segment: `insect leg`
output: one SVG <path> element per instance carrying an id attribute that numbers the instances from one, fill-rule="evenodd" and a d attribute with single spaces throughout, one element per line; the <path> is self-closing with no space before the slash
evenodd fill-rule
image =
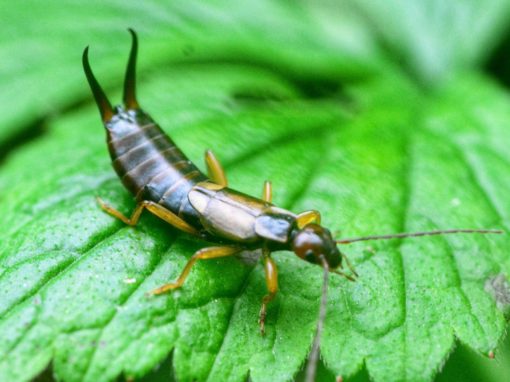
<path id="1" fill-rule="evenodd" d="M 97 200 L 100 206 L 104 211 L 131 226 L 135 226 L 137 223 L 144 208 L 164 221 L 181 230 L 198 236 L 197 230 L 173 213 L 164 207 L 152 201 L 142 201 L 138 203 L 130 218 L 127 217 L 117 210 L 107 204 L 101 199 L 98 196 Z"/>
<path id="2" fill-rule="evenodd" d="M 207 150 L 205 154 L 205 160 L 209 177 L 213 180 L 213 182 L 219 185 L 224 187 L 228 186 L 228 182 L 226 177 L 225 172 L 219 161 L 216 157 L 211 150 Z"/>
<path id="3" fill-rule="evenodd" d="M 166 292 L 180 287 L 185 281 L 190 272 L 193 265 L 199 260 L 218 258 L 222 257 L 231 256 L 243 250 L 239 247 L 231 247 L 225 246 L 223 247 L 212 247 L 204 248 L 196 252 L 187 263 L 184 268 L 177 280 L 175 282 L 166 284 L 150 292 L 150 294 L 154 295 L 158 295 Z"/>
<path id="4" fill-rule="evenodd" d="M 321 220 L 321 216 L 319 212 L 315 210 L 309 210 L 311 211 L 306 211 L 299 214 L 296 221 L 298 226 L 298 228 L 302 228 L 306 225 L 310 223 L 313 223 L 320 224 Z"/>
<path id="5" fill-rule="evenodd" d="M 272 186 L 271 182 L 266 180 L 264 183 L 263 190 L 263 195 L 262 199 L 266 202 L 271 203 L 272 199 Z"/>
<path id="6" fill-rule="evenodd" d="M 266 282 L 267 288 L 269 293 L 262 298 L 262 304 L 259 315 L 259 321 L 261 335 L 265 335 L 265 320 L 267 312 L 267 304 L 273 300 L 276 295 L 278 288 L 278 275 L 277 268 L 275 262 L 271 258 L 268 251 L 264 249 L 264 266 Z"/>

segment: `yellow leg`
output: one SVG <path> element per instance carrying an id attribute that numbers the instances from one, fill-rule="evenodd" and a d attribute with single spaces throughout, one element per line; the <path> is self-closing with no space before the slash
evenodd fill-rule
<path id="1" fill-rule="evenodd" d="M 221 186 L 228 187 L 228 182 L 224 170 L 219 161 L 215 156 L 211 150 L 207 150 L 205 154 L 205 160 L 209 177 L 210 177 L 213 182 Z"/>
<path id="2" fill-rule="evenodd" d="M 315 210 L 309 210 L 311 211 L 307 211 L 300 213 L 297 217 L 297 222 L 298 228 L 302 228 L 306 225 L 310 223 L 313 223 L 320 224 L 321 220 L 321 216 L 319 212 Z"/>
<path id="3" fill-rule="evenodd" d="M 241 251 L 243 248 L 235 247 L 208 247 L 200 250 L 195 253 L 187 263 L 184 268 L 177 280 L 175 282 L 166 284 L 150 292 L 150 294 L 154 295 L 158 295 L 177 288 L 181 287 L 185 281 L 190 272 L 193 265 L 199 260 L 211 259 L 216 258 L 224 257 L 233 255 Z"/>
<path id="4" fill-rule="evenodd" d="M 269 293 L 262 298 L 262 304 L 259 315 L 259 322 L 261 335 L 265 335 L 265 320 L 267 312 L 267 304 L 273 300 L 276 295 L 278 288 L 278 275 L 277 268 L 275 262 L 271 258 L 268 253 L 264 253 L 264 266 L 266 282 L 267 288 Z"/>
<path id="5" fill-rule="evenodd" d="M 146 209 L 153 214 L 175 227 L 183 231 L 196 235 L 198 235 L 198 231 L 176 215 L 164 207 L 152 201 L 142 201 L 138 203 L 130 218 L 127 217 L 117 210 L 105 203 L 102 199 L 98 197 L 97 200 L 100 206 L 104 211 L 131 226 L 135 226 L 137 223 L 143 210 Z"/>
<path id="6" fill-rule="evenodd" d="M 263 195 L 262 199 L 266 202 L 271 203 L 272 201 L 272 186 L 271 182 L 266 180 L 264 183 L 263 190 Z"/>

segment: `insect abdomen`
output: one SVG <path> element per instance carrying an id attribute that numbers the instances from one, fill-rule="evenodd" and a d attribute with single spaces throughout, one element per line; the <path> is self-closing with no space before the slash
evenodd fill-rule
<path id="1" fill-rule="evenodd" d="M 196 183 L 207 179 L 173 142 L 149 116 L 138 110 L 134 113 L 118 110 L 117 117 L 107 125 L 107 140 L 113 167 L 128 190 L 139 200 L 149 200 L 159 203 L 191 223 L 199 220 L 196 212 L 189 204 L 187 194 Z"/>

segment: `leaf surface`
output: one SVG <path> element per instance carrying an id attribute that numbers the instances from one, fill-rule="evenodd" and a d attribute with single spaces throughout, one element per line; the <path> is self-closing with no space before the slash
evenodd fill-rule
<path id="1" fill-rule="evenodd" d="M 4 182 L 14 185 L 4 197 L 1 232 L 5 235 L 1 249 L 2 316 L 0 333 L 4 333 L 0 374 L 6 379 L 29 379 L 52 359 L 55 372 L 63 380 L 111 380 L 121 373 L 134 377 L 145 374 L 174 348 L 174 365 L 179 380 L 243 380 L 249 373 L 254 381 L 290 379 L 307 355 L 315 323 L 321 271 L 286 253 L 275 255 L 280 269 L 280 294 L 269 311 L 268 336 L 259 337 L 256 320 L 265 281 L 260 267 L 251 268 L 233 259 L 211 261 L 197 265 L 183 290 L 150 300 L 143 293 L 176 277 L 188 257 L 205 243 L 197 243 L 148 216 L 137 229 L 128 228 L 101 212 L 93 198 L 98 194 L 127 213 L 134 203 L 110 170 L 97 113 L 89 108 L 60 119 L 45 138 L 18 153 L 3 170 Z M 488 196 L 506 180 L 496 174 L 482 184 L 475 170 L 505 146 L 496 125 L 475 124 L 471 132 L 463 127 L 468 144 L 456 133 L 457 141 L 444 137 L 445 123 L 441 117 L 456 94 L 447 93 L 429 107 L 435 113 L 421 119 L 409 108 L 402 108 L 402 97 L 413 104 L 418 94 L 408 85 L 392 81 L 351 92 L 362 112 L 351 115 L 332 102 L 303 102 L 295 99 L 296 91 L 270 74 L 236 67 L 203 70 L 175 69 L 146 82 L 139 99 L 152 99 L 151 109 L 191 158 L 200 164 L 203 149 L 211 144 L 226 164 L 231 183 L 246 192 L 259 193 L 265 176 L 274 180 L 276 204 L 295 209 L 319 208 L 328 227 L 342 229 L 342 235 L 465 226 L 490 227 L 504 225 L 503 211 L 509 211 L 502 194 Z M 323 353 L 327 365 L 340 374 L 352 374 L 366 358 L 368 370 L 376 379 L 429 380 L 453 345 L 454 333 L 482 353 L 494 348 L 504 329 L 504 317 L 483 285 L 492 275 L 509 272 L 504 238 L 455 236 L 374 245 L 374 254 L 354 246 L 348 250 L 362 278 L 355 285 L 333 278 Z M 269 88 L 287 101 L 253 104 L 234 101 L 228 96 L 243 86 Z M 486 86 L 493 105 L 501 95 L 480 79 L 476 89 Z M 176 93 L 160 92 L 163 83 L 172 83 Z M 465 124 L 461 111 L 448 128 Z M 485 148 L 481 153 L 472 150 L 470 138 Z M 200 110 L 182 121 L 182 115 L 191 108 Z M 415 130 L 407 127 L 415 119 Z M 462 154 L 472 156 L 468 164 Z M 39 173 L 37 184 L 30 180 Z"/>
<path id="2" fill-rule="evenodd" d="M 279 268 L 279 295 L 269 308 L 266 337 L 259 336 L 257 318 L 266 283 L 260 264 L 252 266 L 234 258 L 198 263 L 181 291 L 151 299 L 144 293 L 175 278 L 194 251 L 207 245 L 178 232 L 148 214 L 136 228 L 127 227 L 99 210 L 94 198 L 98 195 L 128 215 L 135 204 L 111 169 L 101 124 L 84 80 L 79 60 L 82 46 L 91 43 L 91 63 L 112 101 L 120 100 L 119 87 L 127 54 L 126 19 L 141 34 L 139 101 L 202 170 L 204 149 L 212 148 L 225 166 L 231 186 L 254 196 L 261 195 L 263 180 L 273 181 L 275 204 L 295 211 L 320 209 L 324 224 L 342 237 L 382 233 L 451 228 L 508 228 L 510 207 L 507 195 L 510 169 L 506 153 L 510 138 L 506 126 L 510 118 L 508 94 L 485 77 L 471 73 L 454 75 L 456 68 L 473 64 L 484 54 L 483 46 L 499 27 L 483 21 L 505 17 L 494 11 L 481 18 L 475 54 L 466 57 L 435 42 L 465 65 L 445 65 L 449 58 L 438 59 L 440 70 L 429 65 L 405 64 L 421 76 L 449 74 L 435 93 L 426 93 L 383 57 L 374 41 L 374 34 L 351 8 L 342 36 L 321 11 L 310 16 L 303 8 L 281 3 L 242 2 L 227 6 L 220 1 L 209 6 L 174 1 L 169 9 L 152 2 L 136 7 L 123 2 L 93 3 L 84 7 L 72 1 L 65 10 L 55 3 L 43 6 L 33 1 L 32 13 L 40 22 L 4 23 L 3 31 L 14 37 L 22 29 L 27 39 L 17 44 L 0 41 L 0 53 L 18 50 L 19 66 L 3 60 L 2 82 L 13 92 L 0 94 L 0 103 L 6 112 L 0 142 L 8 142 L 52 109 L 63 113 L 48 120 L 45 134 L 13 152 L 0 170 L 0 380 L 30 380 L 51 364 L 58 381 L 113 381 L 120 375 L 137 378 L 147 374 L 172 352 L 175 374 L 179 381 L 268 381 L 290 381 L 302 366 L 310 348 L 316 324 L 322 271 L 287 252 L 273 254 Z M 461 235 L 353 245 L 342 248 L 355 264 L 361 278 L 355 284 L 331 276 L 330 302 L 321 351 L 325 366 L 336 375 L 351 376 L 365 365 L 374 381 L 430 381 L 454 347 L 456 338 L 484 355 L 494 349 L 505 330 L 510 262 L 507 237 Z M 18 19 L 21 9 L 12 7 L 0 17 Z M 36 58 L 48 69 L 31 65 Z M 63 16 L 78 14 L 77 23 Z M 86 98 L 86 104 L 64 110 Z"/>
<path id="3" fill-rule="evenodd" d="M 330 314 L 323 345 L 326 363 L 339 373 L 349 375 L 365 361 L 369 372 L 375 380 L 430 381 L 454 346 L 454 336 L 485 355 L 494 349 L 505 326 L 504 310 L 496 308 L 492 295 L 491 282 L 497 274 L 508 275 L 509 265 L 507 238 L 458 235 L 372 244 L 353 246 L 348 251 L 363 255 L 356 261 L 364 281 L 341 288 L 330 303 Z M 397 120 L 386 118 L 375 125 L 401 145 L 382 144 L 385 151 L 392 147 L 397 152 L 369 153 L 382 142 L 374 136 L 374 142 L 355 154 L 347 144 L 345 157 L 373 158 L 374 168 L 367 167 L 366 162 L 347 173 L 338 171 L 332 178 L 349 181 L 350 197 L 341 204 L 353 203 L 357 194 L 356 208 L 344 212 L 344 226 L 349 227 L 348 222 L 360 222 L 361 227 L 353 232 L 348 228 L 347 236 L 363 232 L 412 231 L 443 229 L 447 227 L 500 227 L 508 230 L 508 203 L 503 191 L 508 178 L 496 174 L 508 172 L 508 163 L 500 151 L 508 141 L 505 124 L 508 118 L 508 96 L 484 78 L 463 77 L 448 85 L 428 106 L 425 113 L 417 111 L 408 116 L 406 132 L 398 138 L 398 121 L 406 120 L 396 111 Z M 354 131 L 374 133 L 374 120 L 362 118 Z M 364 136 L 354 142 L 370 142 L 370 137 Z M 363 177 L 354 177 L 351 173 L 363 173 Z M 386 167 L 395 160 L 394 167 Z M 388 184 L 400 185 L 389 188 Z"/>

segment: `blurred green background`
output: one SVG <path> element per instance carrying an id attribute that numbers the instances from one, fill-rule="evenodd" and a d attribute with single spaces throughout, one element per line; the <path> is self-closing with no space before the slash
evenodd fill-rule
<path id="1" fill-rule="evenodd" d="M 172 67 L 184 67 L 209 63 L 230 65 L 241 64 L 251 68 L 261 68 L 285 79 L 301 92 L 303 99 L 331 99 L 348 105 L 349 101 L 343 90 L 346 86 L 362 83 L 372 78 L 397 75 L 417 86 L 424 98 L 432 96 L 456 76 L 466 72 L 485 77 L 507 90 L 510 80 L 510 0 L 459 0 L 455 1 L 429 0 L 399 0 L 377 1 L 366 0 L 236 1 L 150 1 L 142 2 L 110 1 L 49 1 L 43 2 L 33 0 L 0 3 L 0 110 L 2 115 L 0 129 L 0 170 L 17 151 L 49 134 L 51 123 L 67 114 L 91 104 L 91 96 L 83 75 L 80 60 L 83 47 L 91 44 L 91 61 L 97 76 L 109 94 L 118 93 L 123 78 L 118 69 L 123 67 L 126 59 L 127 27 L 135 28 L 141 39 L 140 82 Z M 497 350 L 495 359 L 484 358 L 459 343 L 436 381 L 507 381 L 510 375 L 510 342 L 507 337 Z M 249 89 L 235 96 L 248 103 L 286 96 L 287 89 L 282 88 L 280 94 L 266 94 L 263 89 Z M 167 361 L 160 369 L 143 380 L 166 381 L 171 368 Z M 0 203 L 4 202 L 1 192 L 10 186 L 0 177 Z M 363 371 L 351 381 L 368 381 L 368 374 Z M 323 366 L 320 371 L 325 380 L 333 376 Z M 46 380 L 51 377 L 49 371 L 39 379 Z M 161 91 L 172 91 L 163 83 Z M 178 116 L 185 121 L 188 115 Z"/>

